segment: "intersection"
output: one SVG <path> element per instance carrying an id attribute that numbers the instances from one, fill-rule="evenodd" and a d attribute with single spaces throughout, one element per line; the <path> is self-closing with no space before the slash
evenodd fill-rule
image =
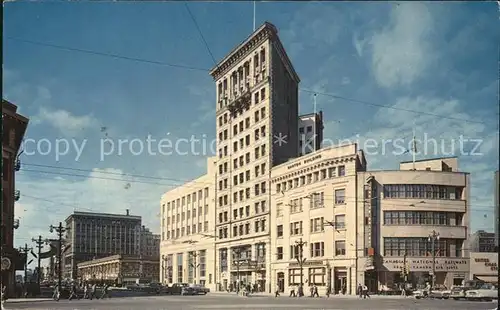
<path id="1" fill-rule="evenodd" d="M 76 300 L 72 301 L 64 300 L 57 302 L 53 301 L 23 302 L 10 302 L 5 303 L 5 309 L 73 309 L 77 310 L 92 309 L 98 310 L 111 309 L 130 309 L 153 310 L 159 309 L 172 310 L 237 309 L 259 310 L 268 309 L 285 309 L 332 310 L 369 308 L 373 310 L 420 309 L 438 309 L 442 310 L 453 309 L 465 309 L 488 310 L 496 308 L 497 302 L 475 302 L 444 300 L 416 300 L 412 298 L 379 298 L 375 296 L 371 299 L 344 298 L 340 297 L 322 298 L 298 298 L 280 297 L 276 298 L 267 296 L 242 297 L 231 295 L 222 296 L 214 295 L 204 296 L 160 296 L 142 297 L 114 298 L 102 300 Z"/>

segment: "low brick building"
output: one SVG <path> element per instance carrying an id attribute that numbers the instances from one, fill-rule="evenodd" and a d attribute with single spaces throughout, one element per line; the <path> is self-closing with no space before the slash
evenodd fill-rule
<path id="1" fill-rule="evenodd" d="M 138 280 L 150 282 L 151 281 L 159 281 L 159 259 L 152 257 L 144 257 L 129 255 L 114 255 L 103 258 L 82 262 L 77 265 L 78 277 L 81 280 L 91 282 L 101 282 L 121 284 L 125 284 L 134 283 Z"/>

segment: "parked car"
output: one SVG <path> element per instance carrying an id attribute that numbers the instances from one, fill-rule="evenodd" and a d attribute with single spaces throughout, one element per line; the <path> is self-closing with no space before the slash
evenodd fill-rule
<path id="1" fill-rule="evenodd" d="M 465 291 L 465 297 L 467 300 L 474 301 L 491 301 L 495 299 L 498 299 L 498 287 L 494 285 L 487 283 L 489 284 L 484 284 L 484 285 L 477 289 L 473 289 Z"/>
<path id="2" fill-rule="evenodd" d="M 168 294 L 173 295 L 196 295 L 197 291 L 186 283 L 175 283 L 167 289 Z"/>
<path id="3" fill-rule="evenodd" d="M 428 292 L 424 289 L 419 289 L 412 292 L 413 296 L 417 299 L 426 298 L 424 297 L 439 299 L 447 299 L 450 297 L 451 291 L 446 289 L 446 287 L 438 285 L 435 288 L 431 289 L 430 295 L 426 296 Z"/>
<path id="4" fill-rule="evenodd" d="M 210 292 L 210 289 L 198 284 L 194 284 L 190 286 L 195 290 L 196 294 L 200 295 L 205 295 Z"/>

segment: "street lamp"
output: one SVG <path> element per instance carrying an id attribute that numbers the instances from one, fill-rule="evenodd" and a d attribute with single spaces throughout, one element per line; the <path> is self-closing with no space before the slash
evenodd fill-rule
<path id="1" fill-rule="evenodd" d="M 295 241 L 295 247 L 298 248 L 298 256 L 296 256 L 300 269 L 300 284 L 298 292 L 299 297 L 303 296 L 303 266 L 306 260 L 307 259 L 303 257 L 303 248 L 307 243 L 300 238 L 300 239 Z"/>
<path id="2" fill-rule="evenodd" d="M 49 230 L 52 234 L 55 230 L 58 236 L 58 259 L 59 263 L 58 264 L 58 289 L 61 290 L 62 274 L 62 239 L 63 235 L 67 230 L 60 221 L 58 226 L 49 225 Z"/>
<path id="3" fill-rule="evenodd" d="M 436 274 L 435 276 L 436 262 L 436 241 L 439 241 L 440 237 L 439 233 L 434 230 L 433 230 L 428 237 L 428 241 L 431 242 L 432 258 L 432 287 L 430 288 L 434 288 L 435 284 Z"/>

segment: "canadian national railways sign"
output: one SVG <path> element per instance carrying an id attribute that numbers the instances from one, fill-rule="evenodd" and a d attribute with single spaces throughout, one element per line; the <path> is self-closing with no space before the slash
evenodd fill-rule
<path id="1" fill-rule="evenodd" d="M 465 259 L 452 259 L 436 258 L 435 265 L 435 271 L 450 271 L 469 272 L 469 260 Z M 433 260 L 426 258 L 408 258 L 406 261 L 407 267 L 408 265 L 410 271 L 432 271 L 433 267 Z M 404 260 L 399 258 L 384 258 L 382 263 L 385 268 L 392 271 L 400 271 L 404 266 Z"/>

